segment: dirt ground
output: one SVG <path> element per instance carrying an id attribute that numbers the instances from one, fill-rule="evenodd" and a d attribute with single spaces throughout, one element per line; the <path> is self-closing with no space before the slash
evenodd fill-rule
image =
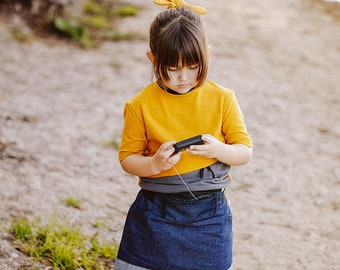
<path id="1" fill-rule="evenodd" d="M 210 78 L 235 90 L 246 119 L 246 123 L 254 141 L 254 157 L 248 165 L 233 168 L 233 181 L 228 191 L 234 215 L 234 262 L 236 270 L 296 269 L 321 270 L 340 269 L 340 74 L 340 4 L 308 0 L 269 1 L 265 0 L 240 1 L 195 1 L 190 2 L 205 6 L 209 12 L 205 16 L 213 51 L 212 67 Z M 0 162 L 0 270 L 49 268 L 36 264 L 13 248 L 6 229 L 12 218 L 23 216 L 30 218 L 40 217 L 47 221 L 54 216 L 81 227 L 85 233 L 97 233 L 104 242 L 119 243 L 126 213 L 138 190 L 136 178 L 123 172 L 117 159 L 117 151 L 111 147 L 103 147 L 104 141 L 119 141 L 123 121 L 122 114 L 124 103 L 152 79 L 150 65 L 145 56 L 148 40 L 123 41 L 116 43 L 104 43 L 98 49 L 83 50 L 74 45 L 52 39 L 35 39 L 29 44 L 15 42 L 5 24 L 0 23 L 0 136 L 8 148 L 2 151 Z M 151 0 L 145 2 L 139 17 L 121 20 L 119 26 L 122 31 L 134 30 L 147 37 L 148 27 L 152 19 L 162 8 L 153 5 Z M 82 209 L 69 208 L 60 201 L 69 197 L 81 200 Z M 141 4 L 139 0 L 129 0 L 130 3 Z"/>

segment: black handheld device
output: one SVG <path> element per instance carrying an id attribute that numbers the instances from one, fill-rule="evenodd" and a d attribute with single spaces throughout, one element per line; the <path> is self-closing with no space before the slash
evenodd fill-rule
<path id="1" fill-rule="evenodd" d="M 200 145 L 204 144 L 204 141 L 202 139 L 202 135 L 198 135 L 193 137 L 192 137 L 182 141 L 178 142 L 172 146 L 176 149 L 175 150 L 173 154 L 179 153 L 177 152 L 182 151 L 189 147 L 191 145 Z"/>

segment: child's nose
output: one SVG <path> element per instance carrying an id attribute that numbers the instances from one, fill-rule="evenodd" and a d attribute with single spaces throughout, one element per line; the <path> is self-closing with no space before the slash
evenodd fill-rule
<path id="1" fill-rule="evenodd" d="M 188 77 L 188 72 L 186 68 L 182 68 L 180 73 L 179 76 L 179 80 L 183 81 L 187 79 Z"/>

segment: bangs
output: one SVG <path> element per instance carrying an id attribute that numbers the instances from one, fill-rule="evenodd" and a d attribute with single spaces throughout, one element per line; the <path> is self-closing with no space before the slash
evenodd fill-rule
<path id="1" fill-rule="evenodd" d="M 177 67 L 178 65 L 189 66 L 198 64 L 199 67 L 197 80 L 199 85 L 206 79 L 208 57 L 207 54 L 207 43 L 205 37 L 205 33 L 202 33 L 201 28 L 186 21 L 184 17 L 180 17 L 176 22 L 164 28 L 160 36 L 155 61 L 156 66 L 155 67 L 158 72 L 157 79 L 168 81 L 169 80 L 168 67 Z"/>
<path id="2" fill-rule="evenodd" d="M 164 53 L 160 53 L 165 57 L 162 59 L 160 59 L 164 66 L 171 67 L 176 67 L 180 64 L 185 66 L 189 66 L 201 62 L 202 58 L 201 54 L 201 50 L 197 44 L 193 43 L 191 38 L 188 37 L 188 35 L 180 35 L 171 42 L 167 42 L 162 46 L 162 50 L 164 50 Z"/>

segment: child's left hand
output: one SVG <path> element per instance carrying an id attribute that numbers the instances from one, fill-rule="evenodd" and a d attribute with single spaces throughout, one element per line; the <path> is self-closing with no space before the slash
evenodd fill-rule
<path id="1" fill-rule="evenodd" d="M 202 140 L 206 143 L 202 145 L 191 145 L 186 151 L 194 155 L 202 156 L 208 158 L 212 158 L 216 159 L 221 162 L 233 166 L 244 165 L 249 161 L 252 155 L 252 148 L 249 147 L 243 144 L 230 144 L 224 143 L 220 141 L 213 136 L 209 134 L 202 135 Z"/>
<path id="2" fill-rule="evenodd" d="M 188 149 L 187 147 L 186 151 L 194 155 L 197 155 L 202 156 L 208 158 L 216 158 L 218 151 L 221 151 L 221 147 L 225 147 L 225 144 L 221 142 L 213 136 L 209 134 L 202 134 L 202 139 L 205 143 L 202 145 L 191 145 Z"/>

